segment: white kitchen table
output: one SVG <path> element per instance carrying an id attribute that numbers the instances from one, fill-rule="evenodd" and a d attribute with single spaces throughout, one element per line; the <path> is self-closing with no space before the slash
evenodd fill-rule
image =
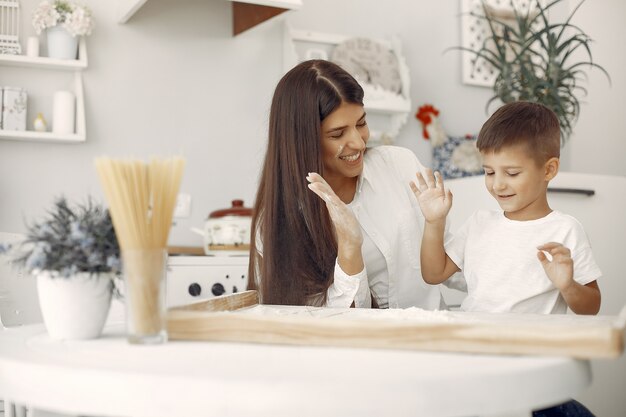
<path id="1" fill-rule="evenodd" d="M 472 416 L 530 416 L 530 410 L 562 402 L 578 394 L 591 383 L 589 361 L 558 357 L 505 356 L 323 347 L 286 346 L 234 343 L 173 341 L 162 345 L 145 346 L 128 344 L 123 334 L 123 326 L 108 326 L 102 338 L 85 341 L 56 341 L 49 338 L 42 324 L 0 330 L 0 397 L 38 408 L 73 414 L 104 416 L 153 417 L 247 416 L 262 417 L 348 416 L 431 417 Z"/>

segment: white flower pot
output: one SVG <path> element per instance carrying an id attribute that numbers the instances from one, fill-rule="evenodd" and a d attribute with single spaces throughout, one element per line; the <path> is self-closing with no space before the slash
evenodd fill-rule
<path id="1" fill-rule="evenodd" d="M 86 339 L 97 338 L 101 333 L 105 323 L 111 303 L 112 291 L 112 274 L 91 275 L 87 273 L 80 273 L 69 278 L 59 277 L 51 277 L 49 273 L 43 272 L 37 275 L 37 284 L 40 306 L 45 325 L 50 336 L 55 339 Z"/>
<path id="2" fill-rule="evenodd" d="M 46 29 L 47 39 L 48 55 L 50 58 L 67 59 L 77 59 L 78 51 L 78 36 L 72 36 L 66 29 L 58 25 Z"/>

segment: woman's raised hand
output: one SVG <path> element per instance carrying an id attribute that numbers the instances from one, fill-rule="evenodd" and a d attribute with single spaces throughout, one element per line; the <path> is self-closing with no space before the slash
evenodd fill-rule
<path id="1" fill-rule="evenodd" d="M 334 226 L 337 237 L 337 241 L 340 251 L 343 249 L 349 251 L 358 251 L 360 254 L 363 238 L 360 225 L 355 216 L 348 206 L 342 202 L 322 176 L 317 173 L 309 173 L 306 178 L 309 182 L 308 187 L 316 194 L 325 201 L 329 214 Z"/>
<path id="2" fill-rule="evenodd" d="M 417 199 L 424 217 L 426 221 L 432 223 L 444 221 L 452 205 L 452 193 L 444 188 L 443 180 L 439 172 L 433 173 L 431 169 L 426 169 L 424 177 L 419 171 L 416 175 L 417 179 L 417 184 L 412 181 L 410 186 Z"/>

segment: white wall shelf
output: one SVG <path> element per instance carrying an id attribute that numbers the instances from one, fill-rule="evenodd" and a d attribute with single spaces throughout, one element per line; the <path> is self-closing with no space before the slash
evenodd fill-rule
<path id="1" fill-rule="evenodd" d="M 51 132 L 21 131 L 0 130 L 0 139 L 27 141 L 77 143 L 86 141 L 86 127 L 84 105 L 84 94 L 82 76 L 82 71 L 87 68 L 88 62 L 86 42 L 82 37 L 79 44 L 79 58 L 75 60 L 68 60 L 56 59 L 45 57 L 29 57 L 21 55 L 6 55 L 0 54 L 0 66 L 18 67 L 46 71 L 65 71 L 74 73 L 74 92 L 76 99 L 76 133 L 72 134 L 59 134 Z"/>
<path id="2" fill-rule="evenodd" d="M 368 114 L 382 117 L 367 118 L 370 126 L 370 139 L 367 146 L 392 143 L 400 130 L 408 120 L 408 116 L 412 110 L 412 105 L 409 95 L 410 80 L 408 67 L 403 56 L 399 39 L 395 37 L 390 39 L 376 39 L 376 41 L 391 50 L 398 60 L 402 86 L 400 94 L 389 91 L 362 81 L 360 83 L 364 90 L 364 106 Z M 329 59 L 334 48 L 339 44 L 351 38 L 351 36 L 294 29 L 285 22 L 283 45 L 283 68 L 284 73 L 303 60 L 316 58 Z"/>
<path id="3" fill-rule="evenodd" d="M 117 22 L 121 24 L 127 23 L 130 18 L 145 4 L 147 0 L 117 0 Z"/>
<path id="4" fill-rule="evenodd" d="M 81 70 L 87 68 L 87 61 L 86 56 L 84 59 L 70 60 L 57 59 L 45 57 L 29 57 L 22 55 L 16 55 L 0 54 L 0 65 L 9 66 L 33 68 L 59 70 L 70 71 Z"/>
<path id="5" fill-rule="evenodd" d="M 12 131 L 0 130 L 0 139 L 29 141 L 46 142 L 63 142 L 68 143 L 85 142 L 85 135 L 71 134 L 61 135 L 50 132 L 22 131 Z"/>

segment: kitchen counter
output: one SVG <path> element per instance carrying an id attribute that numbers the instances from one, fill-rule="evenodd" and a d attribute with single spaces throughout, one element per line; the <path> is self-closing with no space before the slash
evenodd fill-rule
<path id="1" fill-rule="evenodd" d="M 81 341 L 56 341 L 49 338 L 42 324 L 0 330 L 0 394 L 8 400 L 47 410 L 84 415 L 144 417 L 247 416 L 377 416 L 381 415 L 447 417 L 466 415 L 498 416 L 530 416 L 530 410 L 562 402 L 582 392 L 591 382 L 589 361 L 558 357 L 501 356 L 344 348 L 265 345 L 210 342 L 188 342 L 176 341 L 149 346 L 127 344 L 122 325 L 109 325 L 100 339 Z"/>

